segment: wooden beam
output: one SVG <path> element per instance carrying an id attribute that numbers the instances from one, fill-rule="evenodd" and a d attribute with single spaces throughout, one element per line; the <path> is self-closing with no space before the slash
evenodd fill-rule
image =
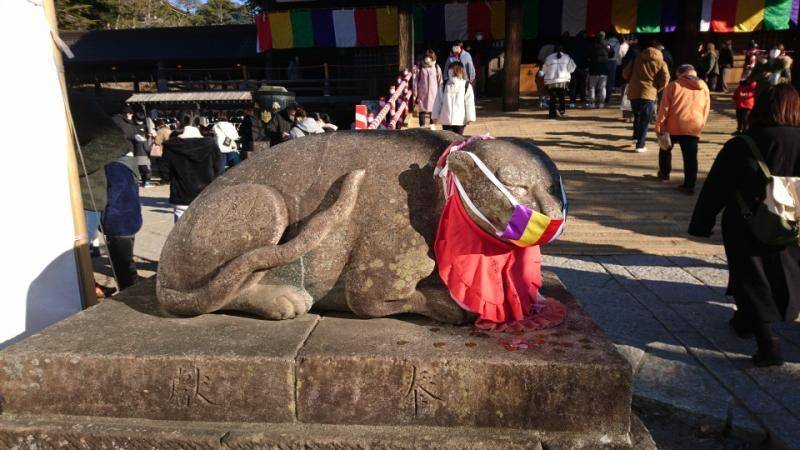
<path id="1" fill-rule="evenodd" d="M 75 237 L 73 250 L 76 261 L 78 282 L 81 295 L 83 309 L 98 304 L 95 289 L 94 273 L 90 255 L 87 228 L 84 212 L 84 207 L 80 188 L 78 164 L 76 153 L 76 143 L 73 138 L 67 93 L 67 88 L 63 69 L 63 61 L 60 49 L 53 42 L 53 53 L 56 66 L 60 69 L 58 76 L 64 98 L 67 129 L 63 131 L 68 134 L 67 146 L 64 150 L 67 154 L 67 169 L 74 231 Z M 43 4 L 44 12 L 53 33 L 58 33 L 56 10 L 53 0 L 45 0 Z"/>
<path id="2" fill-rule="evenodd" d="M 399 70 L 410 69 L 413 65 L 413 21 L 412 2 L 409 0 L 403 0 L 398 3 L 398 46 Z"/>
<path id="3" fill-rule="evenodd" d="M 506 5 L 506 13 L 504 79 L 503 106 L 503 111 L 515 111 L 519 110 L 520 84 L 520 68 L 522 52 L 522 0 L 507 0 Z"/>

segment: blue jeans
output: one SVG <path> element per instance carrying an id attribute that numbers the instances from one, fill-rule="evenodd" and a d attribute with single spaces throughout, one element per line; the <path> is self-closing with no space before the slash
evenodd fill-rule
<path id="1" fill-rule="evenodd" d="M 631 99 L 631 106 L 634 117 L 633 126 L 633 138 L 637 143 L 637 148 L 644 148 L 645 146 L 647 134 L 654 108 L 655 101 L 644 99 Z"/>
<path id="2" fill-rule="evenodd" d="M 240 158 L 238 152 L 234 151 L 226 153 L 220 153 L 220 167 L 223 172 L 227 170 L 227 168 L 234 166 L 240 162 Z"/>

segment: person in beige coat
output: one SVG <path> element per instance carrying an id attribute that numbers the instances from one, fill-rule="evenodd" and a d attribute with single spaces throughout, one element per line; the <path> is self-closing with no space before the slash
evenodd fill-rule
<path id="1" fill-rule="evenodd" d="M 647 132 L 653 113 L 658 93 L 665 88 L 670 79 L 669 70 L 661 52 L 651 44 L 623 69 L 623 76 L 628 82 L 628 95 L 634 115 L 633 137 L 635 151 L 639 153 L 647 152 L 646 143 Z"/>

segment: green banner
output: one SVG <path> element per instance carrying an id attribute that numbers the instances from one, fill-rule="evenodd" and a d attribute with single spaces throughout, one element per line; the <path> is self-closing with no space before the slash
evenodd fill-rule
<path id="1" fill-rule="evenodd" d="M 539 26 L 539 0 L 524 0 L 523 5 L 523 29 L 522 31 L 523 39 L 534 39 L 538 36 Z"/>
<path id="2" fill-rule="evenodd" d="M 764 20 L 763 21 L 764 29 L 769 30 L 784 30 L 789 29 L 789 25 L 792 6 L 792 0 L 765 0 Z"/>
<path id="3" fill-rule="evenodd" d="M 313 28 L 311 18 L 310 10 L 293 10 L 291 13 L 291 18 L 293 41 L 294 48 L 309 48 L 314 46 L 314 41 Z"/>
<path id="4" fill-rule="evenodd" d="M 637 10 L 637 20 L 636 33 L 659 33 L 661 30 L 662 4 L 662 0 L 639 0 Z"/>

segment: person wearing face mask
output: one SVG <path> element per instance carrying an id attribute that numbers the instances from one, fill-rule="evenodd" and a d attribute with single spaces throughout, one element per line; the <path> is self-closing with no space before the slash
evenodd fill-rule
<path id="1" fill-rule="evenodd" d="M 433 120 L 441 124 L 445 130 L 450 130 L 463 135 L 465 127 L 476 120 L 474 93 L 473 89 L 467 79 L 465 67 L 460 62 L 456 61 L 449 65 L 448 79 L 437 92 L 432 113 Z"/>
<path id="2" fill-rule="evenodd" d="M 782 44 L 778 44 L 768 52 L 760 54 L 757 62 L 750 75 L 749 79 L 757 83 L 756 94 L 756 98 L 772 86 L 791 83 L 791 69 L 793 62 L 792 58 L 785 54 L 784 48 Z"/>
<path id="3" fill-rule="evenodd" d="M 436 61 L 436 55 L 433 50 L 427 49 L 420 70 L 414 75 L 413 92 L 415 107 L 419 115 L 419 123 L 420 127 L 424 127 L 428 126 L 438 91 L 443 82 L 443 75 L 441 70 Z"/>
<path id="4" fill-rule="evenodd" d="M 445 63 L 444 73 L 448 74 L 446 80 L 449 79 L 449 71 L 452 64 L 457 62 L 463 65 L 465 71 L 466 79 L 470 84 L 474 84 L 476 77 L 476 72 L 472 57 L 463 47 L 463 42 L 457 41 L 452 46 L 450 55 Z"/>
<path id="5" fill-rule="evenodd" d="M 266 125 L 265 130 L 267 139 L 270 141 L 270 146 L 277 145 L 289 139 L 289 132 L 293 126 L 295 121 L 295 115 L 299 107 L 296 103 L 291 103 L 283 110 L 272 114 L 270 122 Z"/>

